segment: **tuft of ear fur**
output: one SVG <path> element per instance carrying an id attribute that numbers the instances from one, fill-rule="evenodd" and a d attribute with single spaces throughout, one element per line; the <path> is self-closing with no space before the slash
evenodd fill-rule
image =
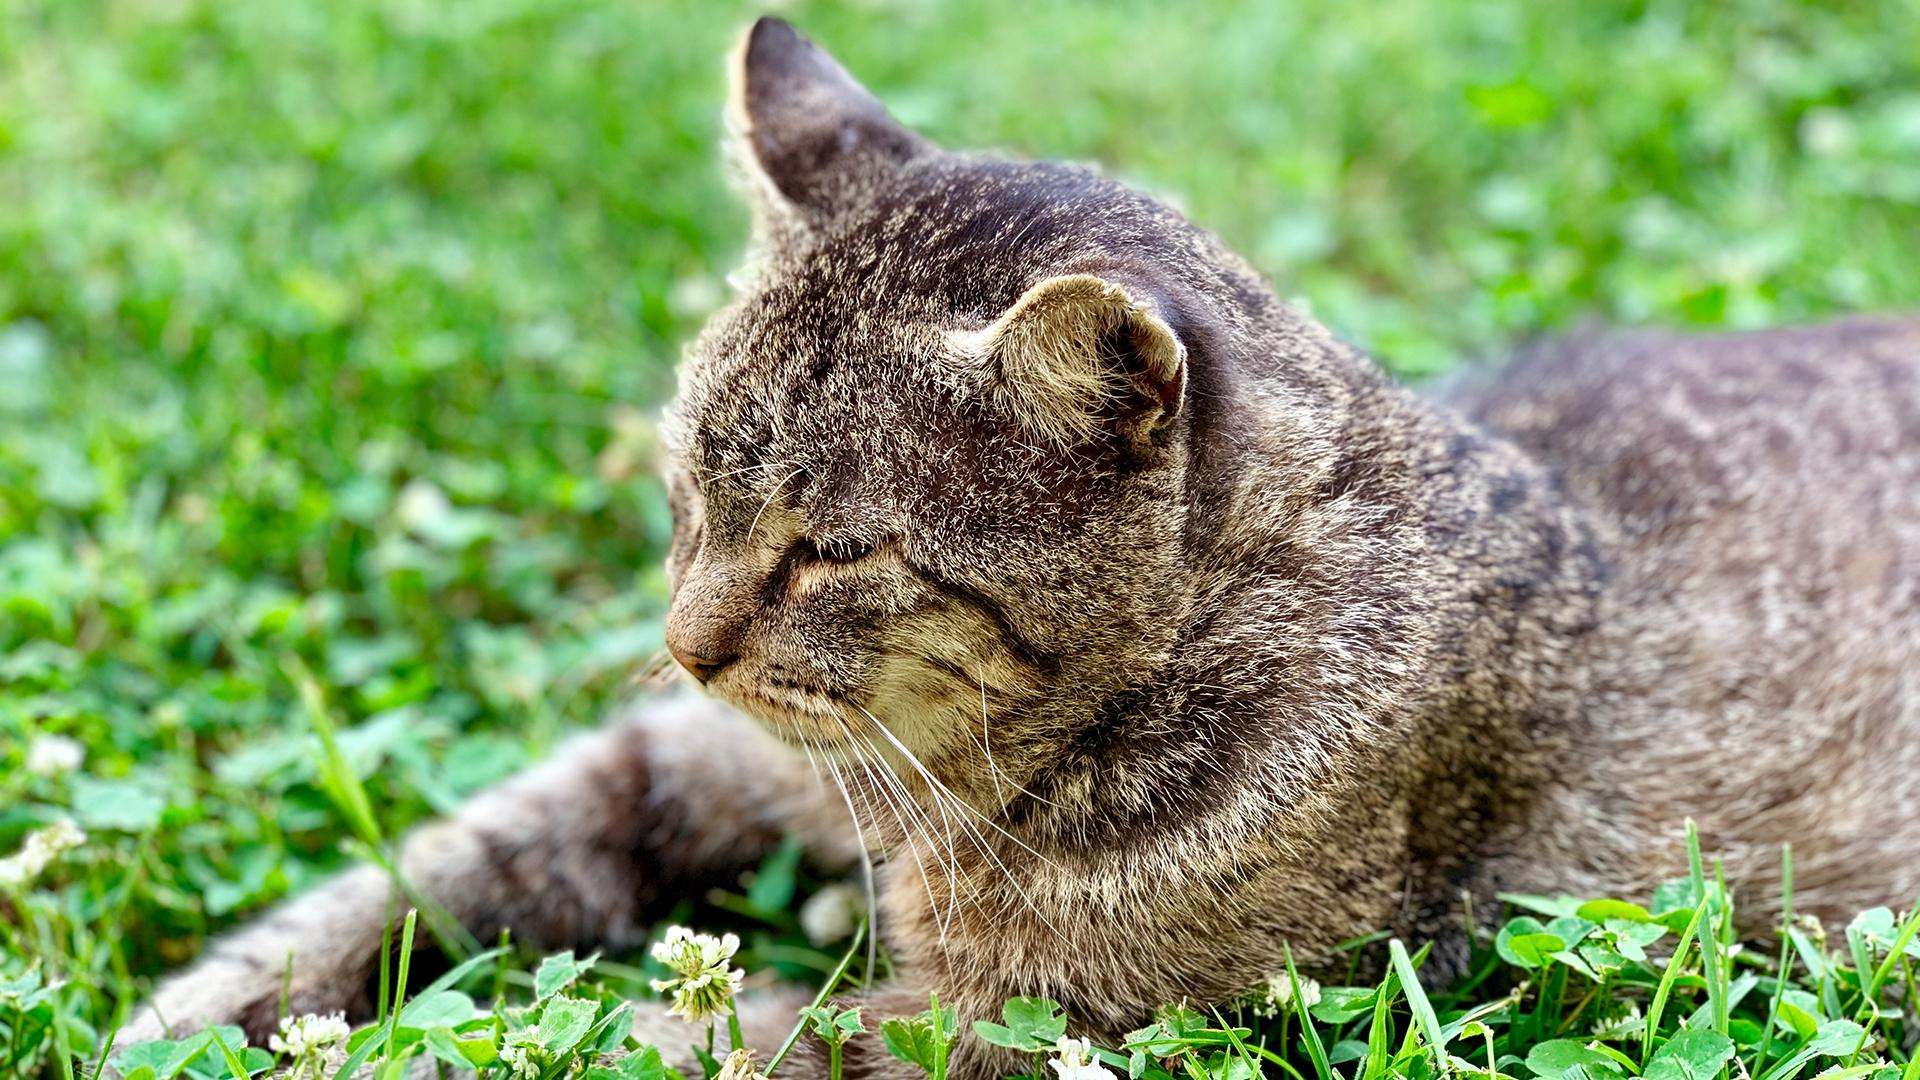
<path id="1" fill-rule="evenodd" d="M 1178 415 L 1184 395 L 1187 368 L 1185 346 L 1150 302 L 1119 284 L 1087 273 L 1052 277 L 1028 289 L 1005 313 L 983 330 L 954 332 L 948 337 L 964 358 L 979 365 L 991 394 L 1032 430 L 1059 443 L 1083 442 L 1104 429 L 1147 435 Z"/>
<path id="2" fill-rule="evenodd" d="M 754 208 L 756 238 L 775 243 L 787 232 L 808 230 L 906 161 L 931 149 L 930 144 L 893 120 L 881 104 L 828 54 L 779 18 L 761 17 L 744 35 L 733 57 L 731 98 L 727 115 L 733 161 L 745 173 Z"/>

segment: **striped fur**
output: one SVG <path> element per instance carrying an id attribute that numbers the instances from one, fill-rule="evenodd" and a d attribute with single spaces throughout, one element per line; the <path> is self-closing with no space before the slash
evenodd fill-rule
<path id="1" fill-rule="evenodd" d="M 1167 208 L 1078 168 L 946 153 L 899 127 L 839 66 L 781 22 L 762 20 L 736 55 L 736 160 L 755 211 L 756 240 L 745 285 L 692 349 L 668 423 L 676 526 L 668 639 L 733 711 L 685 698 L 652 706 L 412 840 L 408 868 L 477 932 L 511 924 L 524 941 L 628 941 L 662 902 L 749 865 L 783 827 L 798 829 L 823 865 L 847 865 L 861 840 L 884 859 L 880 923 L 901 973 L 867 1002 L 879 1016 L 920 1010 L 931 987 L 971 1018 L 1022 992 L 1061 999 L 1085 1034 L 1110 1039 L 1168 999 L 1220 1002 L 1279 968 L 1286 943 L 1302 956 L 1376 927 L 1439 938 L 1438 967 L 1461 956 L 1463 895 L 1490 912 L 1498 890 L 1632 894 L 1682 866 L 1673 838 L 1692 815 L 1758 915 L 1779 842 L 1797 844 L 1799 904 L 1827 916 L 1911 898 L 1920 874 L 1920 323 L 1889 319 L 1721 338 L 1648 333 L 1565 342 L 1450 400 L 1419 399 L 1274 295 L 1243 262 Z M 346 1007 L 363 990 L 386 894 L 364 871 L 316 891 L 223 943 L 156 998 L 171 1021 L 265 1020 L 289 949 L 296 955 L 295 1007 Z M 1020 1066 L 963 1039 L 954 1076 L 979 1080 Z M 853 1075 L 900 1070 L 871 1044 L 855 1042 Z M 800 747 L 845 791 L 822 787 Z"/>

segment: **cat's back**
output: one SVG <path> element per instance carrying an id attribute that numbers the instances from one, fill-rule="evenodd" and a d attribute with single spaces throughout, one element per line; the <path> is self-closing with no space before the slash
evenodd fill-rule
<path id="1" fill-rule="evenodd" d="M 1822 325 L 1744 333 L 1694 334 L 1654 331 L 1588 335 L 1533 350 L 1467 402 L 1470 412 L 1556 471 L 1568 494 L 1592 510 L 1626 551 L 1648 554 L 1712 541 L 1689 557 L 1730 568 L 1800 562 L 1808 572 L 1849 567 L 1845 580 L 1857 584 L 1864 570 L 1920 537 L 1920 318 L 1859 318 Z"/>
<path id="2" fill-rule="evenodd" d="M 1920 857 L 1920 838 L 1885 846 L 1912 829 L 1885 830 L 1887 816 L 1920 822 L 1920 615 L 1920 318 L 1861 318 L 1808 327 L 1713 335 L 1649 332 L 1586 336 L 1538 349 L 1459 404 L 1549 467 L 1568 497 L 1586 509 L 1607 562 L 1600 624 L 1592 641 L 1595 714 L 1623 781 L 1659 828 L 1698 816 L 1763 875 L 1783 841 L 1822 841 L 1816 859 L 1840 882 L 1842 860 Z M 1813 895 L 1837 907 L 1859 898 Z"/>

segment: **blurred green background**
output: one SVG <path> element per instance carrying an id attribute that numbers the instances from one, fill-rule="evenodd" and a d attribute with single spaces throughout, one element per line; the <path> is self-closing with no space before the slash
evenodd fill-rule
<path id="1" fill-rule="evenodd" d="M 77 1011 L 102 1023 L 207 934 L 340 863 L 343 825 L 318 787 L 296 672 L 313 672 L 389 827 L 447 808 L 599 713 L 659 645 L 666 510 L 651 471 L 650 412 L 669 389 L 678 346 L 721 299 L 745 226 L 717 163 L 725 52 L 753 7 L 585 0 L 0 0 L 0 854 L 36 824 L 75 814 L 94 838 L 19 903 L 0 898 L 20 970 L 33 952 L 68 978 Z M 1920 8 L 1910 0 L 1631 2 L 897 3 L 783 4 L 780 11 L 833 50 L 904 119 L 949 144 L 1088 161 L 1176 202 L 1223 235 L 1332 326 L 1408 376 L 1427 376 L 1581 320 L 1747 326 L 1920 301 Z M 52 733 L 80 742 L 79 771 L 44 776 L 23 767 L 30 744 Z"/>

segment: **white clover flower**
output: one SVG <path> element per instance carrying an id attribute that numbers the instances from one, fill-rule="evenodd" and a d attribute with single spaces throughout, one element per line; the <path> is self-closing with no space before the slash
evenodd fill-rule
<path id="1" fill-rule="evenodd" d="M 1094 1057 L 1090 1041 L 1085 1039 L 1075 1039 L 1063 1036 L 1055 1044 L 1056 1057 L 1046 1063 L 1056 1074 L 1057 1080 L 1115 1080 L 1115 1075 Z"/>
<path id="2" fill-rule="evenodd" d="M 344 1048 L 351 1031 L 342 1013 L 337 1012 L 327 1015 L 309 1014 L 281 1018 L 277 1032 L 268 1038 L 268 1047 L 272 1052 L 288 1056 L 293 1062 L 286 1075 L 291 1080 L 306 1078 L 320 1079 L 331 1065 L 344 1058 Z"/>
<path id="3" fill-rule="evenodd" d="M 28 746 L 25 761 L 27 771 L 37 776 L 54 777 L 77 770 L 85 761 L 85 748 L 80 742 L 67 736 L 50 734 L 35 737 Z"/>
<path id="4" fill-rule="evenodd" d="M 732 1015 L 732 1002 L 745 974 L 729 965 L 740 944 L 736 935 L 729 933 L 721 937 L 697 933 L 685 927 L 670 927 L 664 940 L 653 946 L 652 956 L 675 973 L 673 978 L 652 981 L 652 988 L 657 992 L 670 994 L 673 1002 L 669 1012 L 691 1022 Z"/>
<path id="5" fill-rule="evenodd" d="M 800 927 L 810 942 L 817 947 L 846 939 L 853 933 L 860 907 L 859 892 L 847 883 L 834 883 L 823 888 L 807 899 L 798 914 Z"/>
<path id="6" fill-rule="evenodd" d="M 395 514 L 401 524 L 411 531 L 421 532 L 444 520 L 453 510 L 452 503 L 439 487 L 424 479 L 417 478 L 408 482 L 400 491 L 395 501 Z"/>
<path id="7" fill-rule="evenodd" d="M 514 1042 L 502 1047 L 498 1059 L 507 1066 L 509 1075 L 524 1080 L 530 1080 L 540 1074 L 543 1065 L 540 1047 L 528 1043 Z"/>
<path id="8" fill-rule="evenodd" d="M 1794 920 L 1795 924 L 1805 931 L 1815 944 L 1824 947 L 1827 935 L 1823 922 L 1815 915 L 1803 913 L 1796 916 Z"/>
<path id="9" fill-rule="evenodd" d="M 19 851 L 0 861 L 0 886 L 23 887 L 36 878 L 63 852 L 79 846 L 85 842 L 86 834 L 70 822 L 62 820 L 29 834 Z"/>
<path id="10" fill-rule="evenodd" d="M 753 1069 L 755 1051 L 745 1048 L 729 1052 L 714 1080 L 767 1080 L 765 1074 Z"/>
<path id="11" fill-rule="evenodd" d="M 1285 974 L 1271 977 L 1262 985 L 1249 994 L 1246 1003 L 1257 1016 L 1271 1018 L 1295 1006 L 1292 980 Z M 1300 1009 L 1310 1008 L 1319 1002 L 1321 995 L 1320 983 L 1308 978 L 1300 978 Z"/>

